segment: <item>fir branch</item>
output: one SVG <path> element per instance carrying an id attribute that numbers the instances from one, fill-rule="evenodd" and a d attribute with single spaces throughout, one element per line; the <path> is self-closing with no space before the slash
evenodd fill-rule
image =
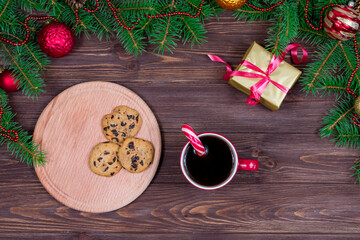
<path id="1" fill-rule="evenodd" d="M 241 8 L 235 10 L 233 15 L 236 20 L 254 21 L 259 20 L 266 20 L 272 18 L 275 13 L 279 11 L 278 7 L 268 11 L 261 11 L 255 10 L 247 5 L 246 5 Z M 274 0 L 260 1 L 256 1 L 256 0 L 251 2 L 251 4 L 260 8 L 269 8 L 273 5 L 279 1 Z M 290 1 L 292 0 L 287 0 Z"/>
<path id="2" fill-rule="evenodd" d="M 149 23 L 153 22 L 154 19 L 151 18 L 149 19 L 145 22 L 141 28 L 141 30 L 145 30 L 147 28 L 151 28 L 151 24 Z M 159 14 L 164 12 L 167 9 L 171 7 L 171 4 L 167 5 L 161 8 L 157 13 L 159 13 Z M 150 32 L 147 34 L 149 35 L 152 33 Z"/>
<path id="3" fill-rule="evenodd" d="M 219 20 L 218 15 L 219 12 L 224 11 L 223 9 L 219 7 L 217 3 L 216 4 L 215 0 L 211 0 L 207 3 L 209 3 L 210 8 L 212 11 L 215 17 Z"/>
<path id="4" fill-rule="evenodd" d="M 330 75 L 328 71 L 334 71 L 333 64 L 341 60 L 341 55 L 337 54 L 333 55 L 337 49 L 340 44 L 340 41 L 335 44 L 331 40 L 330 44 L 322 45 L 319 50 L 318 55 L 317 61 L 308 65 L 310 66 L 305 70 L 303 75 L 301 81 L 304 86 L 304 90 L 309 91 L 310 89 L 314 93 L 316 92 L 316 88 L 315 81 L 317 80 L 321 80 L 321 78 L 325 78 Z"/>
<path id="5" fill-rule="evenodd" d="M 18 17 L 19 19 L 17 7 L 14 1 L 6 0 L 8 1 L 0 1 L 0 30 L 4 32 L 10 32 L 13 25 L 16 24 L 17 20 Z"/>
<path id="6" fill-rule="evenodd" d="M 104 29 L 108 34 L 110 31 L 104 24 L 105 23 L 102 23 L 99 19 L 99 17 L 98 19 L 94 13 L 92 13 L 93 16 L 96 20 Z"/>
<path id="7" fill-rule="evenodd" d="M 151 7 L 125 7 L 123 8 L 117 8 L 117 11 L 126 11 L 141 10 L 148 10 L 152 11 L 155 9 Z"/>
<path id="8" fill-rule="evenodd" d="M 138 30 L 131 30 L 120 28 L 117 24 L 117 38 L 121 40 L 126 51 L 130 53 L 134 53 L 135 57 L 136 56 L 142 53 L 145 49 L 145 43 L 141 41 L 143 40 L 142 31 Z M 124 24 L 126 24 L 126 21 L 120 11 L 118 14 L 120 21 Z"/>
<path id="9" fill-rule="evenodd" d="M 315 45 L 323 43 L 323 42 L 329 40 L 333 40 L 328 36 L 323 34 L 312 30 L 299 27 L 298 29 L 300 30 L 297 37 L 301 39 L 303 41 L 312 45 Z M 318 36 L 320 37 L 317 37 Z"/>
<path id="10" fill-rule="evenodd" d="M 332 131 L 336 125 L 337 124 L 344 118 L 352 111 L 354 110 L 354 105 L 353 107 L 349 108 L 346 112 L 339 116 L 334 123 L 329 126 L 328 129 L 330 131 Z"/>
<path id="11" fill-rule="evenodd" d="M 23 10 L 30 12 L 34 11 L 32 10 L 44 11 L 48 11 L 51 5 L 51 1 L 40 1 L 22 0 L 16 0 Z"/>
<path id="12" fill-rule="evenodd" d="M 8 102 L 8 99 L 7 94 L 4 90 L 0 89 L 0 105 L 1 105 L 5 106 Z"/>
<path id="13" fill-rule="evenodd" d="M 135 49 L 138 50 L 139 50 L 138 45 L 137 47 L 137 42 L 136 42 L 134 37 L 131 31 L 130 30 L 126 30 L 128 35 L 129 35 L 133 43 Z M 118 15 L 119 16 L 122 22 L 126 25 L 126 22 L 123 17 L 120 11 Z"/>
<path id="14" fill-rule="evenodd" d="M 349 59 L 348 54 L 346 52 L 344 47 L 342 43 L 340 43 L 340 46 L 344 55 L 345 58 L 349 66 L 352 71 L 354 70 L 354 68 L 351 63 Z M 355 76 L 359 83 L 360 85 L 360 82 L 357 72 L 355 72 Z"/>
<path id="15" fill-rule="evenodd" d="M 269 27 L 268 33 L 269 37 L 265 40 L 267 44 L 266 43 L 266 48 L 271 51 L 278 57 L 292 41 L 294 41 L 298 33 L 299 21 L 297 13 L 297 5 L 290 1 L 282 4 L 274 14 L 270 21 L 271 21 L 273 26 Z"/>
<path id="16" fill-rule="evenodd" d="M 47 58 L 45 56 L 42 51 L 36 50 L 35 51 L 30 48 L 36 48 L 33 44 L 33 43 L 29 42 L 31 43 L 25 43 L 24 45 L 27 50 L 31 56 L 35 61 L 38 65 L 41 70 L 42 70 L 46 67 L 44 66 L 48 66 L 49 62 Z M 20 42 L 21 42 L 24 40 L 12 34 L 8 33 L 0 32 L 0 35 L 3 34 L 10 36 L 16 39 Z M 31 46 L 31 47 L 29 46 L 30 44 Z"/>
<path id="17" fill-rule="evenodd" d="M 87 29 L 86 25 L 84 23 L 80 17 L 80 14 L 79 17 L 79 22 L 81 26 L 85 29 Z M 71 7 L 71 12 L 72 12 L 75 17 L 76 15 L 75 14 L 75 10 L 72 8 Z"/>
<path id="18" fill-rule="evenodd" d="M 4 58 L 8 57 L 7 65 L 10 65 L 10 68 L 14 70 L 15 75 L 19 75 L 17 77 L 20 81 L 20 86 L 23 90 L 23 92 L 26 96 L 31 97 L 37 97 L 39 93 L 43 91 L 40 87 L 43 87 L 44 85 L 43 81 L 40 77 L 38 71 L 35 70 L 37 69 L 32 68 L 32 64 L 22 61 L 20 61 L 15 57 L 10 49 L 10 46 L 6 46 L 3 42 L 1 44 L 3 51 L 3 56 Z M 24 48 L 16 48 L 17 52 Z M 10 64 L 9 64 L 9 60 L 10 60 Z"/>
<path id="19" fill-rule="evenodd" d="M 337 146 L 346 147 L 359 148 L 360 146 L 360 135 L 358 127 L 356 125 L 352 123 L 352 125 L 348 125 L 349 129 L 345 130 L 342 131 L 345 133 L 337 133 L 333 134 L 334 136 L 334 138 L 330 140 L 332 141 L 335 141 Z"/>
<path id="20" fill-rule="evenodd" d="M 341 95 L 348 94 L 347 90 L 347 83 L 348 78 L 346 75 L 330 76 L 332 75 L 329 76 L 324 78 L 319 82 L 318 86 L 317 86 L 320 91 L 321 89 L 323 95 L 329 93 L 327 94 L 333 93 L 339 98 Z M 357 91 L 356 82 L 354 81 L 349 87 L 352 92 Z"/>
<path id="21" fill-rule="evenodd" d="M 354 166 L 353 164 L 352 168 L 354 171 L 354 173 L 350 176 L 352 177 L 356 177 L 355 183 L 360 183 L 360 161 L 359 159 L 354 161 Z M 358 136 L 359 138 L 360 136 L 360 135 Z"/>
<path id="22" fill-rule="evenodd" d="M 325 89 L 333 89 L 345 91 L 346 89 L 346 87 L 338 86 L 331 86 L 327 85 L 322 87 Z M 355 89 L 350 89 L 352 91 Z"/>
<path id="23" fill-rule="evenodd" d="M 187 42 L 191 42 L 191 47 L 196 43 L 199 45 L 207 41 L 204 35 L 206 31 L 202 25 L 195 19 L 191 18 L 187 18 L 187 20 L 184 16 L 180 16 L 184 24 L 183 30 L 184 34 L 183 39 L 183 43 L 186 44 Z"/>
<path id="24" fill-rule="evenodd" d="M 196 11 L 199 9 L 198 5 L 196 5 L 188 0 L 183 0 L 186 2 L 193 8 L 197 10 Z M 203 10 L 200 14 L 204 16 L 205 16 L 205 14 Z"/>
<path id="25" fill-rule="evenodd" d="M 175 43 L 166 43 L 170 40 L 167 40 L 167 39 L 169 32 L 170 25 L 171 19 L 171 17 L 168 17 L 168 20 L 167 20 L 165 29 L 162 39 L 159 40 L 162 40 L 157 43 L 160 44 L 159 51 L 161 51 L 163 54 L 166 44 L 168 44 L 169 46 L 173 46 L 174 49 L 176 45 Z M 172 53 L 171 49 L 168 47 L 167 47 L 170 52 Z"/>
<path id="26" fill-rule="evenodd" d="M 36 167 L 45 163 L 45 153 L 40 150 L 39 146 L 35 145 L 32 141 L 32 136 L 23 130 L 18 124 L 18 123 L 13 121 L 14 116 L 16 115 L 11 112 L 11 108 L 7 105 L 5 101 L 4 102 L 0 102 L 0 106 L 3 107 L 3 113 L 1 121 L 1 126 L 7 130 L 15 130 L 18 134 L 19 139 L 16 143 L 7 138 L 0 135 L 0 145 L 7 144 L 8 151 L 12 153 L 16 157 L 20 159 L 20 163 L 26 161 L 29 166 L 33 165 Z M 1 90 L 0 92 L 0 96 L 2 96 Z"/>
<path id="27" fill-rule="evenodd" d="M 5 6 L 3 7 L 1 12 L 0 13 L 0 19 L 2 17 L 8 7 L 11 0 L 7 0 L 5 3 Z"/>
<path id="28" fill-rule="evenodd" d="M 278 47 L 279 41 L 281 28 L 282 20 L 282 15 L 283 11 L 281 11 L 279 21 L 278 20 L 279 24 L 277 25 L 279 25 L 277 34 L 276 35 L 276 40 L 273 48 L 272 49 L 272 53 L 275 53 L 278 57 L 279 53 L 279 45 Z M 271 44 L 271 39 L 270 42 Z"/>
<path id="29" fill-rule="evenodd" d="M 246 10 L 239 8 L 240 9 L 236 9 L 236 11 L 244 13 L 252 14 L 255 13 L 262 13 L 262 11 L 254 10 Z"/>
<path id="30" fill-rule="evenodd" d="M 330 141 L 335 141 L 337 145 L 348 147 L 360 147 L 360 138 L 356 136 L 360 135 L 359 129 L 352 121 L 351 117 L 350 117 L 353 112 L 354 114 L 354 100 L 352 96 L 349 96 L 338 102 L 334 109 L 330 110 L 326 116 L 324 117 L 323 122 L 325 125 L 319 132 L 321 137 L 328 137 L 332 135 L 333 137 Z"/>
<path id="31" fill-rule="evenodd" d="M 151 38 L 150 43 L 158 45 L 158 46 L 153 50 L 163 54 L 165 49 L 169 49 L 169 52 L 173 53 L 172 50 L 173 49 L 177 46 L 176 42 L 176 38 L 180 36 L 178 34 L 179 28 L 178 23 L 180 23 L 176 20 L 180 18 L 177 16 L 169 16 L 167 17 L 162 19 L 158 19 L 157 23 L 157 27 L 154 31 L 150 32 L 151 36 Z M 173 12 L 175 5 L 175 1 L 173 0 L 168 5 L 169 10 Z"/>

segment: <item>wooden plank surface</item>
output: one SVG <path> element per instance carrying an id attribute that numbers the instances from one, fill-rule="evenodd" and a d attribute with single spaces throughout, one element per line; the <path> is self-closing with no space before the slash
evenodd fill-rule
<path id="1" fill-rule="evenodd" d="M 221 77 L 225 70 L 224 64 L 210 62 L 206 54 L 218 54 L 235 67 L 252 42 L 256 41 L 263 45 L 268 23 L 264 22 L 247 23 L 234 21 L 229 12 L 224 14 L 219 20 L 207 21 L 208 43 L 201 48 L 179 45 L 174 55 L 166 53 L 163 57 L 153 53 L 150 45 L 147 52 L 137 58 L 127 55 L 118 42 L 100 42 L 95 37 L 77 39 L 75 48 L 69 56 L 53 60 L 50 68 L 43 74 L 47 84 L 46 91 L 35 101 L 29 100 L 19 92 L 10 95 L 10 103 L 18 114 L 16 118 L 27 131 L 32 132 L 40 114 L 50 100 L 67 88 L 79 83 L 90 81 L 109 81 L 120 84 L 132 90 L 145 100 L 157 118 L 161 128 L 163 151 L 158 171 L 149 187 L 140 198 L 125 208 L 105 214 L 94 214 L 79 212 L 64 206 L 52 198 L 41 185 L 33 169 L 21 164 L 6 151 L 5 146 L 0 148 L 0 238 L 7 239 L 145 239 L 197 239 L 358 239 L 360 232 L 360 201 L 359 186 L 354 184 L 350 168 L 360 151 L 352 149 L 338 148 L 326 139 L 321 139 L 317 133 L 322 126 L 320 122 L 323 116 L 334 103 L 335 96 L 315 97 L 302 92 L 299 83 L 291 90 L 279 111 L 272 112 L 261 106 L 250 107 L 245 104 L 246 96 L 227 84 Z M 261 162 L 259 172 L 239 172 L 232 182 L 222 189 L 210 192 L 202 191 L 191 186 L 182 175 L 179 165 L 180 152 L 186 140 L 180 131 L 180 125 L 185 122 L 191 124 L 198 132 L 213 131 L 223 134 L 233 141 L 240 157 L 257 159 Z M 311 59 L 316 48 L 307 47 Z"/>

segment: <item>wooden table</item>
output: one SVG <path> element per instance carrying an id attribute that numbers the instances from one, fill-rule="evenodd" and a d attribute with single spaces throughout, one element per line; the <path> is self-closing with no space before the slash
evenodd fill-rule
<path id="1" fill-rule="evenodd" d="M 43 75 L 47 83 L 46 92 L 35 101 L 29 100 L 19 92 L 10 96 L 10 103 L 18 114 L 17 119 L 27 131 L 32 132 L 40 114 L 49 101 L 62 91 L 75 84 L 88 81 L 111 81 L 122 85 L 136 92 L 147 102 L 156 115 L 162 131 L 163 149 L 160 165 L 154 179 L 146 191 L 131 204 L 117 211 L 101 214 L 78 212 L 61 204 L 48 194 L 39 181 L 33 169 L 18 161 L 7 152 L 5 146 L 0 148 L 0 237 L 7 239 L 23 238 L 50 239 L 246 239 L 348 239 L 358 239 L 360 231 L 360 197 L 359 186 L 354 184 L 351 167 L 359 151 L 336 147 L 326 139 L 321 139 L 317 134 L 322 125 L 321 119 L 334 102 L 334 96 L 317 97 L 306 95 L 298 84 L 291 90 L 279 111 L 272 112 L 260 105 L 253 107 L 245 105 L 246 96 L 227 84 L 221 77 L 225 70 L 224 65 L 210 61 L 205 54 L 218 54 L 235 67 L 254 40 L 263 45 L 269 23 L 259 22 L 246 23 L 234 21 L 230 14 L 222 14 L 219 22 L 214 19 L 206 23 L 208 42 L 202 48 L 179 45 L 174 54 L 158 55 L 152 52 L 154 46 L 148 47 L 148 52 L 137 58 L 127 55 L 118 41 L 98 41 L 95 37 L 78 39 L 75 48 L 69 56 L 52 60 L 52 65 Z M 261 162 L 259 172 L 239 172 L 232 182 L 224 188 L 214 191 L 202 191 L 189 184 L 182 175 L 179 165 L 180 150 L 187 141 L 179 129 L 184 121 L 190 124 L 199 132 L 214 131 L 225 135 L 234 142 L 240 157 L 257 159 Z M 311 60 L 316 48 L 308 48 Z"/>

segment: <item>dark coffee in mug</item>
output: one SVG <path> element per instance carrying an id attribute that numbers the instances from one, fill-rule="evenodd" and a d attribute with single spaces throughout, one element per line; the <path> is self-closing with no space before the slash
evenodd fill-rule
<path id="1" fill-rule="evenodd" d="M 203 136 L 199 138 L 207 150 L 207 154 L 205 156 L 201 157 L 197 155 L 193 147 L 189 144 L 186 150 L 184 158 L 185 158 L 184 164 L 185 170 L 192 180 L 201 185 L 206 186 L 214 186 L 219 184 L 223 182 L 228 179 L 231 174 L 233 168 L 235 163 L 235 160 L 231 150 L 226 142 L 219 138 L 214 136 Z"/>

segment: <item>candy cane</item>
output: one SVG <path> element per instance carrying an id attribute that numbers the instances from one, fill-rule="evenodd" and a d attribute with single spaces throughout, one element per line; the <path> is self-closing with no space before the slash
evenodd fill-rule
<path id="1" fill-rule="evenodd" d="M 183 124 L 181 129 L 182 131 L 190 142 L 193 147 L 198 155 L 200 156 L 204 156 L 206 153 L 205 147 L 204 146 L 201 142 L 199 138 L 191 126 L 187 124 Z"/>

